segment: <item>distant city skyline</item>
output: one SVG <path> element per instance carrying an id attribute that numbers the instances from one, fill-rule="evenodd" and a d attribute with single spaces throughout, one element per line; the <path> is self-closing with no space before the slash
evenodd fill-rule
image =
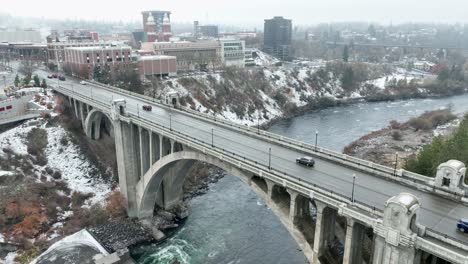
<path id="1" fill-rule="evenodd" d="M 419 0 L 415 1 L 399 0 L 350 0 L 290 0 L 286 1 L 268 0 L 239 0 L 234 3 L 227 3 L 223 1 L 209 0 L 188 1 L 184 0 L 162 0 L 158 1 L 136 0 L 118 3 L 108 0 L 97 1 L 93 0 L 82 0 L 72 3 L 56 0 L 43 0 L 39 1 L 23 0 L 10 1 L 2 0 L 2 12 L 13 16 L 50 18 L 59 19 L 78 19 L 104 21 L 141 21 L 141 11 L 148 10 L 167 10 L 172 12 L 172 21 L 178 23 L 190 23 L 196 20 L 206 23 L 259 27 L 263 25 L 264 19 L 280 16 L 293 20 L 293 25 L 304 25 L 331 22 L 359 21 L 368 22 L 377 22 L 382 24 L 412 22 L 428 22 L 443 23 L 468 22 L 468 17 L 465 12 L 468 8 L 468 1 L 460 0 Z"/>

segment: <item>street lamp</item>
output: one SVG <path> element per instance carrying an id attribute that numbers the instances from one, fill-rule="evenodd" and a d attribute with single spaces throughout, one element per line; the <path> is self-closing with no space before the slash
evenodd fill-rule
<path id="1" fill-rule="evenodd" d="M 212 128 L 211 130 L 212 134 L 211 132 L 212 138 L 211 146 L 214 147 L 214 129 Z"/>
<path id="2" fill-rule="evenodd" d="M 257 120 L 257 126 L 258 134 L 260 134 L 260 113 L 258 113 Z"/>
<path id="3" fill-rule="evenodd" d="M 137 113 L 138 117 L 140 117 L 139 110 L 139 104 L 137 104 Z"/>
<path id="4" fill-rule="evenodd" d="M 318 131 L 316 131 L 315 134 L 315 151 L 317 151 L 318 136 Z"/>
<path id="5" fill-rule="evenodd" d="M 355 182 L 356 176 L 357 175 L 353 174 L 353 178 L 352 191 L 351 198 L 351 202 L 354 203 L 354 198 Z"/>
<path id="6" fill-rule="evenodd" d="M 172 116 L 170 113 L 169 115 L 170 119 L 169 117 L 170 121 L 169 119 L 170 123 L 170 131 L 172 131 Z"/>
<path id="7" fill-rule="evenodd" d="M 395 159 L 394 172 L 394 176 L 396 176 L 396 172 L 398 163 L 398 153 L 396 153 Z"/>
<path id="8" fill-rule="evenodd" d="M 269 166 L 268 164 L 268 169 L 271 170 L 271 146 L 269 149 L 269 164 L 268 162 Z"/>

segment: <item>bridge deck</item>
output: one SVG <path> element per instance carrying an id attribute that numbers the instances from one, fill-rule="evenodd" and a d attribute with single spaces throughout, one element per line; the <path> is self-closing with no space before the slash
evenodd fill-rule
<path id="1" fill-rule="evenodd" d="M 152 112 L 141 111 L 141 106 L 148 103 L 139 99 L 122 95 L 116 92 L 115 93 L 91 84 L 85 86 L 74 83 L 71 81 L 61 82 L 60 86 L 82 95 L 90 97 L 103 103 L 110 107 L 110 100 L 124 98 L 127 103 L 127 110 L 132 114 L 168 127 L 170 126 L 170 118 L 172 129 L 211 144 L 212 137 L 211 132 L 214 128 L 214 145 L 268 166 L 269 154 L 269 147 L 273 148 L 271 161 L 272 167 L 309 183 L 332 190 L 347 197 L 351 197 L 353 175 L 357 176 L 355 187 L 355 200 L 382 210 L 387 199 L 402 192 L 408 192 L 417 196 L 420 200 L 422 205 L 418 220 L 422 225 L 462 242 L 468 245 L 468 235 L 463 234 L 456 229 L 456 223 L 459 218 L 468 217 L 468 205 L 459 203 L 441 196 L 426 192 L 372 175 L 352 168 L 341 166 L 333 162 L 316 158 L 315 168 L 307 168 L 298 165 L 294 162 L 296 158 L 305 154 L 279 144 L 268 142 L 252 136 L 240 133 L 220 125 L 216 125 L 211 122 L 192 117 L 187 114 L 182 114 L 175 111 L 171 111 L 154 104 Z"/>

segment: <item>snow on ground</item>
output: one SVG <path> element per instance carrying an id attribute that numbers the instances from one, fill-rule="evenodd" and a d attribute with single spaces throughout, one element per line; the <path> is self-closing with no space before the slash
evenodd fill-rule
<path id="1" fill-rule="evenodd" d="M 254 59 L 257 66 L 270 66 L 274 64 L 275 63 L 279 62 L 279 60 L 268 54 L 263 52 L 258 49 L 255 49 L 255 53 L 257 54 L 257 57 Z"/>
<path id="2" fill-rule="evenodd" d="M 10 254 L 9 252 L 4 260 L 4 263 L 7 264 L 11 264 L 18 263 L 14 261 L 17 255 L 17 253 L 15 252 L 10 252 Z"/>
<path id="3" fill-rule="evenodd" d="M 95 179 L 91 179 L 90 172 L 94 169 L 85 156 L 79 152 L 78 147 L 70 142 L 65 147 L 60 142 L 62 138 L 67 136 L 67 132 L 62 127 L 53 127 L 49 128 L 46 128 L 48 134 L 49 142 L 45 152 L 48 162 L 47 166 L 53 169 L 61 170 L 63 179 L 68 182 L 68 187 L 72 190 L 79 191 L 85 193 L 93 193 L 96 195 L 90 199 L 90 203 L 103 202 L 107 194 L 111 192 L 111 185 L 104 182 L 101 182 Z"/>
<path id="4" fill-rule="evenodd" d="M 399 80 L 403 80 L 406 79 L 408 83 L 409 82 L 413 79 L 415 79 L 415 77 L 411 75 L 399 73 L 394 73 L 396 74 L 389 75 L 373 80 L 371 80 L 366 83 L 371 84 L 383 90 L 387 85 L 389 81 L 395 80 L 398 82 Z"/>
<path id="5" fill-rule="evenodd" d="M 34 127 L 27 127 L 19 126 L 4 132 L 0 134 L 0 146 L 1 150 L 6 149 L 10 149 L 15 153 L 21 155 L 26 155 L 27 153 L 27 147 L 25 144 L 25 138 L 27 134 Z M 0 155 L 4 155 L 4 151 L 0 151 Z"/>
<path id="6" fill-rule="evenodd" d="M 10 171 L 1 171 L 0 169 L 0 176 L 10 176 L 14 175 L 14 173 Z"/>
<path id="7" fill-rule="evenodd" d="M 4 235 L 0 233 L 0 242 L 3 242 L 1 243 L 5 242 L 4 237 Z"/>
<path id="8" fill-rule="evenodd" d="M 107 194 L 111 192 L 111 185 L 102 181 L 96 179 L 92 179 L 90 175 L 94 168 L 87 159 L 85 155 L 81 154 L 78 147 L 68 140 L 68 144 L 64 146 L 61 142 L 62 137 L 66 137 L 67 133 L 64 128 L 58 127 L 45 127 L 43 124 L 42 129 L 46 130 L 48 135 L 48 144 L 45 150 L 45 153 L 49 163 L 44 167 L 40 167 L 38 171 L 42 171 L 45 167 L 49 167 L 55 170 L 59 170 L 62 174 L 62 178 L 68 183 L 68 187 L 73 191 L 79 191 L 85 193 L 93 193 L 96 195 L 88 201 L 92 204 L 104 201 Z M 33 127 L 22 125 L 14 128 L 0 134 L 0 149 L 8 148 L 17 154 L 23 155 L 27 155 L 26 137 Z M 2 171 L 0 174 L 12 173 Z M 0 155 L 5 155 L 1 150 Z"/>

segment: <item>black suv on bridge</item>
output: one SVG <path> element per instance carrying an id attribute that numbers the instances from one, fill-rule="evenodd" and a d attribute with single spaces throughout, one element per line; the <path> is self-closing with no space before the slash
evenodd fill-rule
<path id="1" fill-rule="evenodd" d="M 310 167 L 313 167 L 315 163 L 314 159 L 310 157 L 306 157 L 308 156 L 304 157 L 298 158 L 296 160 L 296 163 Z"/>

